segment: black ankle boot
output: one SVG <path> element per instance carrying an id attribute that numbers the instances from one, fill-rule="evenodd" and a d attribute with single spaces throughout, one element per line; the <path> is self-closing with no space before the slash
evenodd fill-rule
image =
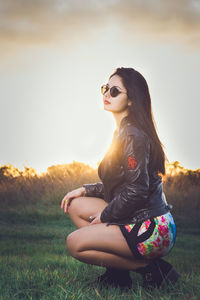
<path id="1" fill-rule="evenodd" d="M 143 276 L 143 287 L 152 289 L 155 288 L 161 288 L 168 285 L 172 285 L 176 283 L 180 275 L 178 273 L 172 265 L 166 261 L 160 258 L 157 258 L 152 260 L 150 264 L 145 267 L 137 269 L 136 272 L 139 273 Z"/>
<path id="2" fill-rule="evenodd" d="M 97 282 L 102 284 L 105 285 L 112 285 L 116 287 L 125 288 L 131 288 L 132 284 L 132 280 L 130 276 L 129 270 L 112 268 L 106 268 L 106 272 L 97 278 Z"/>

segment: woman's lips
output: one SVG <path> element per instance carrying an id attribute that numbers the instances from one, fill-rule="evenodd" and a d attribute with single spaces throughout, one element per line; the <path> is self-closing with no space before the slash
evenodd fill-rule
<path id="1" fill-rule="evenodd" d="M 104 99 L 104 104 L 111 104 L 109 101 L 105 100 Z"/>

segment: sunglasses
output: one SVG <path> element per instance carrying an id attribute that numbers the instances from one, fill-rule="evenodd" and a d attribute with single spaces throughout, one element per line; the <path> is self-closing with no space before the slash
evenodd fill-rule
<path id="1" fill-rule="evenodd" d="M 106 86 L 105 84 L 101 86 L 101 93 L 104 95 L 109 89 L 110 91 L 110 93 L 111 97 L 115 97 L 119 95 L 121 93 L 125 93 L 126 95 L 126 92 L 119 91 L 117 87 L 116 86 L 112 86 L 110 89 L 109 87 L 106 83 Z"/>

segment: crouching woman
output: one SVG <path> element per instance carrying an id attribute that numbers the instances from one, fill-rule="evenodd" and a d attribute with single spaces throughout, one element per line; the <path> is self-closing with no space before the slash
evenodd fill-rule
<path id="1" fill-rule="evenodd" d="M 130 271 L 137 272 L 143 276 L 143 286 L 147 288 L 159 288 L 170 283 L 174 284 L 179 276 L 174 267 L 162 258 L 169 253 L 175 243 L 176 229 L 174 221 L 162 187 L 162 178 L 159 174 L 165 174 L 165 156 L 162 146 L 155 129 L 151 107 L 151 101 L 147 83 L 143 76 L 135 68 L 116 68 L 109 78 L 108 83 L 101 87 L 103 98 L 104 109 L 112 113 L 116 122 L 116 126 L 110 146 L 98 168 L 98 172 L 101 182 L 90 184 L 85 184 L 81 187 L 66 194 L 62 201 L 61 206 L 65 213 L 69 213 L 70 218 L 78 229 L 67 236 L 67 249 L 72 256 L 82 262 L 89 264 L 106 267 L 106 272 L 96 279 L 99 283 L 110 284 L 122 287 L 132 287 Z"/>

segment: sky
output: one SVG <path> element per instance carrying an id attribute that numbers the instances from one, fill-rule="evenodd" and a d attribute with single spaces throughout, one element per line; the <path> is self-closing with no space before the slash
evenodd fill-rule
<path id="1" fill-rule="evenodd" d="M 200 63 L 200 1 L 188 0 L 148 0 L 40 0 L 0 0 L 0 134 L 0 165 L 11 164 L 23 170 L 24 165 L 42 172 L 52 165 L 72 163 L 73 160 L 85 163 L 97 169 L 97 163 L 101 161 L 110 145 L 116 124 L 112 113 L 104 109 L 100 88 L 117 67 L 132 67 L 141 73 L 147 81 L 151 96 L 153 112 L 158 134 L 169 162 L 179 161 L 182 166 L 189 169 L 200 169 L 199 114 L 200 110 L 199 91 Z"/>

